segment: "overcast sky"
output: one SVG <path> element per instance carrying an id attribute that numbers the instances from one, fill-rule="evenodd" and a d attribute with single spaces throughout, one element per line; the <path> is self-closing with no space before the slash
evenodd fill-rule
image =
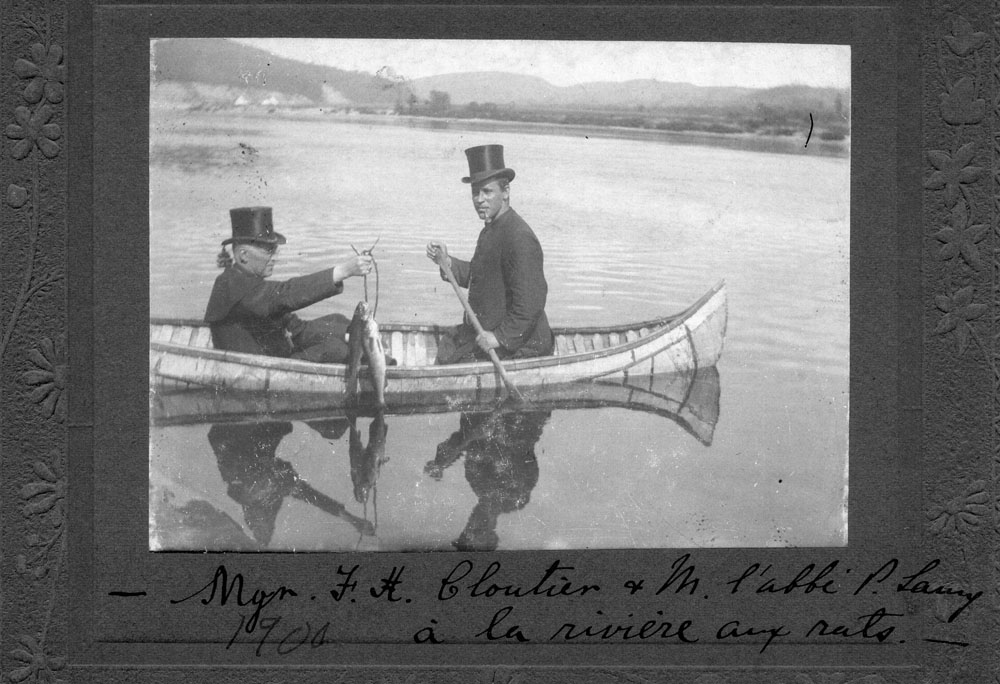
<path id="1" fill-rule="evenodd" d="M 415 78 L 439 74 L 474 71 L 504 71 L 538 76 L 555 85 L 563 86 L 590 81 L 619 81 L 647 78 L 706 86 L 736 86 L 762 88 L 793 84 L 845 88 L 850 86 L 850 46 L 840 45 L 664 42 L 401 40 L 397 39 L 325 39 L 269 38 L 265 39 L 238 39 L 242 43 L 267 50 L 280 56 L 342 69 L 372 73 L 387 68 L 400 77 Z"/>

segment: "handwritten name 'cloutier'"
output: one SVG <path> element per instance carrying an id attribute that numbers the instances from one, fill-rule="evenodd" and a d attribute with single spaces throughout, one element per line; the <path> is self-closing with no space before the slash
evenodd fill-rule
<path id="1" fill-rule="evenodd" d="M 572 596 L 581 596 L 601 590 L 598 584 L 575 584 L 568 576 L 575 568 L 555 561 L 533 582 L 493 580 L 501 571 L 503 565 L 496 561 L 492 562 L 479 573 L 475 572 L 475 564 L 467 559 L 456 564 L 452 569 L 441 581 L 437 596 L 440 601 L 449 600 L 465 592 L 471 598 L 502 596 L 516 598 L 531 596 L 545 597 Z M 468 577 L 471 581 L 463 583 Z"/>

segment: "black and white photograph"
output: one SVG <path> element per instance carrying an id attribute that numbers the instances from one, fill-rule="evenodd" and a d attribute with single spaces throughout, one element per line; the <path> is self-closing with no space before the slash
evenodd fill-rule
<path id="1" fill-rule="evenodd" d="M 615 41 L 257 38 L 154 38 L 149 41 L 149 550 L 153 551 L 352 552 L 847 547 L 849 535 L 851 47 L 833 44 Z"/>

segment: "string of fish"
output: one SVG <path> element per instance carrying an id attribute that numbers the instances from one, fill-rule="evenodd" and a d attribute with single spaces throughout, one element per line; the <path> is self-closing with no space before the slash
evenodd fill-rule
<path id="1" fill-rule="evenodd" d="M 381 239 L 380 235 L 369 249 L 360 252 L 352 245 L 350 245 L 355 254 L 360 256 L 363 255 L 371 256 L 375 274 L 375 302 L 372 311 L 372 317 L 374 317 L 377 311 L 379 298 L 379 274 L 377 262 L 372 253 L 375 247 Z M 366 273 L 363 277 L 364 281 L 364 300 L 367 304 L 369 300 L 368 291 L 368 277 Z"/>

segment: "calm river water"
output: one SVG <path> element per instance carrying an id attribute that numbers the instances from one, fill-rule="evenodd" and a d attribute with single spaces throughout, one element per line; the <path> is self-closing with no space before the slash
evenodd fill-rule
<path id="1" fill-rule="evenodd" d="M 614 406 L 508 416 L 502 428 L 515 453 L 500 468 L 475 450 L 448 452 L 447 442 L 462 428 L 459 412 L 386 417 L 384 425 L 367 418 L 314 421 L 267 421 L 237 427 L 205 421 L 150 427 L 150 545 L 157 549 L 377 550 L 452 550 L 456 544 L 505 549 L 805 546 L 842 546 L 847 540 L 849 273 L 849 160 L 809 154 L 770 154 L 721 147 L 542 133 L 472 132 L 458 128 L 376 124 L 338 119 L 152 110 L 150 178 L 150 314 L 200 319 L 215 276 L 219 242 L 229 235 L 229 208 L 257 204 L 273 206 L 276 229 L 288 237 L 273 277 L 278 279 L 313 272 L 377 241 L 380 321 L 458 323 L 461 305 L 422 253 L 428 239 L 443 240 L 456 255 L 470 257 L 481 225 L 471 207 L 463 148 L 498 141 L 516 174 L 510 203 L 532 226 L 544 247 L 549 294 L 547 310 L 552 326 L 616 323 L 655 317 L 685 308 L 721 278 L 729 288 L 729 327 L 718 375 L 718 419 L 710 440 L 699 440 L 668 417 Z M 349 447 L 383 435 L 386 459 L 365 501 L 355 485 L 364 476 Z M 362 279 L 352 279 L 343 295 L 301 312 L 307 317 L 350 310 L 364 294 Z M 467 432 L 483 419 L 466 416 Z"/>

